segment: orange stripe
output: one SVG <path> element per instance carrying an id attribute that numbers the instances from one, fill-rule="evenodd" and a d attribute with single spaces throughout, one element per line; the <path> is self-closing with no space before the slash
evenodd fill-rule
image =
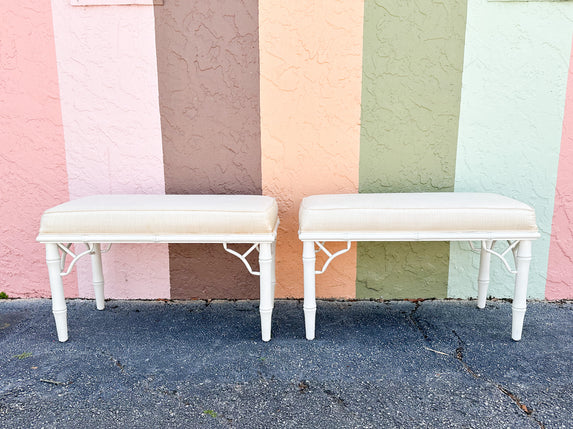
<path id="1" fill-rule="evenodd" d="M 322 193 L 354 193 L 358 191 L 362 57 L 363 1 L 343 0 L 327 2 L 302 0 L 285 1 L 273 0 L 259 3 L 260 40 L 262 180 L 264 194 L 277 197 L 281 222 L 277 250 L 277 297 L 299 297 L 303 296 L 302 244 L 298 239 L 298 208 L 303 196 Z M 317 278 L 317 297 L 355 297 L 356 253 L 354 246 L 352 251 L 340 257 L 329 267 L 327 272 Z"/>

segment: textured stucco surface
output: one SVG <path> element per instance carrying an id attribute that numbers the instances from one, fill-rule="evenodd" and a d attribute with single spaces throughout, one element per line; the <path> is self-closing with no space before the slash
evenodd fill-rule
<path id="1" fill-rule="evenodd" d="M 408 2 L 390 0 L 386 1 L 366 1 L 364 16 L 364 47 L 362 101 L 362 119 L 360 157 L 360 192 L 424 192 L 453 190 L 466 15 L 466 2 Z M 449 249 L 448 243 L 363 243 L 358 243 L 357 276 L 357 296 L 361 298 L 397 298 L 446 297 Z"/>
<path id="2" fill-rule="evenodd" d="M 570 61 L 564 114 L 560 154 L 552 224 L 545 295 L 547 299 L 573 299 L 573 48 Z"/>
<path id="3" fill-rule="evenodd" d="M 573 28 L 573 2 L 497 2 L 469 1 L 455 186 L 456 191 L 496 192 L 523 201 L 535 208 L 538 226 L 542 236 L 533 243 L 533 257 L 530 270 L 528 297 L 544 299 L 549 246 L 559 154 L 563 122 L 563 113 Z M 466 297 L 478 295 L 476 283 L 479 256 L 467 251 L 468 244 L 453 243 L 451 247 L 448 297 Z M 500 262 L 492 259 L 490 295 L 497 297 L 513 297 L 514 276 L 508 274 Z"/>
<path id="4" fill-rule="evenodd" d="M 362 53 L 362 35 L 363 1 L 343 0 L 326 2 L 297 0 L 287 2 L 275 0 L 260 2 L 261 102 L 261 125 L 263 193 L 278 198 L 280 223 L 277 251 L 277 297 L 299 297 L 303 296 L 302 244 L 298 239 L 298 208 L 303 197 L 313 194 L 328 193 L 356 193 L 358 185 L 359 130 Z M 355 250 L 354 246 L 352 251 L 336 259 L 324 274 L 317 277 L 317 295 L 323 297 L 355 297 Z"/>
<path id="5" fill-rule="evenodd" d="M 160 102 L 166 189 L 167 194 L 261 194 L 258 22 L 258 5 L 256 0 L 237 1 L 233 0 L 188 1 L 170 1 L 155 8 L 155 21 Z M 170 246 L 171 297 L 176 298 L 258 298 L 258 278 L 249 274 L 240 260 L 225 252 L 220 244 L 206 245 L 188 245 L 176 244 Z"/>
<path id="6" fill-rule="evenodd" d="M 29 0 L 25 2 L 0 2 L 0 15 L 3 21 L 0 27 L 0 176 L 0 290 L 11 296 L 26 297 L 49 296 L 50 291 L 45 258 L 44 246 L 35 241 L 42 211 L 68 199 L 68 191 L 63 131 L 58 90 L 58 79 L 50 3 L 42 0 Z M 77 282 L 73 279 L 66 283 L 66 295 L 77 296 Z"/>
<path id="7" fill-rule="evenodd" d="M 153 6 L 118 6 L 72 7 L 68 0 L 52 0 L 57 58 L 69 180 L 70 197 L 75 198 L 95 194 L 148 193 L 161 194 L 165 192 L 158 98 Z M 163 244 L 136 245 L 122 244 L 113 246 L 111 252 L 103 256 L 106 296 L 116 298 L 146 298 L 169 297 L 169 279 L 168 246 Z M 79 296 L 93 297 L 89 259 L 78 262 Z"/>

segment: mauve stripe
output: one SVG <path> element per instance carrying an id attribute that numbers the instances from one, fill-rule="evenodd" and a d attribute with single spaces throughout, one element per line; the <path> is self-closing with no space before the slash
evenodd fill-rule
<path id="1" fill-rule="evenodd" d="M 258 22 L 258 0 L 238 2 L 234 0 L 196 0 L 181 2 L 168 2 L 155 8 L 155 19 L 160 103 L 166 188 L 167 194 L 261 194 Z M 170 246 L 171 298 L 258 298 L 258 278 L 250 275 L 238 259 L 224 251 L 220 245 L 188 245 L 174 244 Z"/>

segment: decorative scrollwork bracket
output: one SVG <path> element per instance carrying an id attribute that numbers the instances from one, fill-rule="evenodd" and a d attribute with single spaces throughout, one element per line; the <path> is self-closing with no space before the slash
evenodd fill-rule
<path id="1" fill-rule="evenodd" d="M 237 257 L 241 260 L 248 270 L 250 274 L 255 275 L 260 275 L 260 272 L 253 270 L 246 258 L 253 250 L 259 251 L 259 243 L 253 244 L 246 252 L 242 254 L 233 250 L 228 248 L 228 243 L 223 243 L 224 250 L 233 255 Z"/>
<path id="2" fill-rule="evenodd" d="M 510 251 L 512 252 L 514 259 L 514 263 L 517 256 L 517 247 L 520 241 L 521 240 L 507 240 L 508 246 L 504 251 L 500 253 L 493 250 L 493 246 L 495 245 L 496 241 L 489 241 L 481 240 L 481 248 L 485 250 L 488 253 L 494 255 L 500 259 L 509 273 L 513 274 L 517 274 L 517 270 L 512 269 L 505 257 L 506 254 Z M 476 249 L 471 241 L 469 243 L 472 251 L 479 254 L 481 251 L 481 249 Z"/>
<path id="3" fill-rule="evenodd" d="M 342 249 L 338 252 L 332 253 L 324 246 L 324 242 L 316 242 L 318 249 L 315 250 L 316 253 L 323 252 L 328 256 L 327 260 L 320 271 L 315 271 L 315 274 L 320 274 L 324 273 L 328 266 L 332 261 L 335 258 L 349 251 L 351 247 L 351 241 L 347 241 L 347 245 L 346 248 Z"/>
<path id="4" fill-rule="evenodd" d="M 82 243 L 87 246 L 87 250 L 83 252 L 79 253 L 74 253 L 71 249 L 72 243 L 57 243 L 58 248 L 61 250 L 60 259 L 60 276 L 64 277 L 65 276 L 69 275 L 78 260 L 84 256 L 90 254 L 94 254 L 95 250 L 94 243 Z M 67 256 L 73 257 L 69 265 L 67 270 L 65 270 L 65 265 Z M 112 244 L 110 242 L 106 249 L 100 251 L 100 253 L 107 253 L 111 248 Z"/>

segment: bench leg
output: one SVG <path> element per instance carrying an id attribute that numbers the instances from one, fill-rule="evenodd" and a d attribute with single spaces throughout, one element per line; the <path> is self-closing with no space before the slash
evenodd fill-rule
<path id="1" fill-rule="evenodd" d="M 104 292 L 104 280 L 102 267 L 101 252 L 101 248 L 99 243 L 93 243 L 93 253 L 91 254 L 92 270 L 92 280 L 95 296 L 96 304 L 96 308 L 99 310 L 103 310 L 105 307 Z"/>
<path id="2" fill-rule="evenodd" d="M 314 245 L 314 241 L 303 241 L 303 255 L 304 277 L 304 312 L 306 336 L 307 340 L 313 340 L 315 336 L 316 298 L 315 285 L 315 265 L 316 257 Z"/>
<path id="3" fill-rule="evenodd" d="M 271 283 L 272 289 L 271 290 L 273 306 L 274 307 L 275 290 L 276 282 L 276 240 L 272 245 L 271 249 L 272 253 L 272 262 L 271 279 Z"/>
<path id="4" fill-rule="evenodd" d="M 271 323 L 274 297 L 273 290 L 273 268 L 272 243 L 261 243 L 260 246 L 259 257 L 260 279 L 260 313 L 261 323 L 262 341 L 268 341 L 271 339 Z"/>
<path id="5" fill-rule="evenodd" d="M 517 274 L 516 274 L 514 294 L 512 309 L 512 339 L 518 342 L 521 338 L 523 325 L 526 308 L 527 289 L 529 269 L 531 258 L 531 241 L 527 240 L 521 240 L 518 246 L 516 261 Z"/>
<path id="6" fill-rule="evenodd" d="M 477 304 L 478 308 L 485 308 L 488 289 L 489 284 L 490 280 L 490 270 L 491 254 L 485 250 L 491 249 L 493 242 L 490 240 L 486 241 L 482 241 L 481 245 L 480 260 L 479 272 L 478 279 L 478 302 Z"/>
<path id="7" fill-rule="evenodd" d="M 48 268 L 50 285 L 52 298 L 52 310 L 55 320 L 58 338 L 59 342 L 64 342 L 68 340 L 67 316 L 67 312 L 60 266 L 60 255 L 58 245 L 54 243 L 46 243 L 46 259 Z"/>

